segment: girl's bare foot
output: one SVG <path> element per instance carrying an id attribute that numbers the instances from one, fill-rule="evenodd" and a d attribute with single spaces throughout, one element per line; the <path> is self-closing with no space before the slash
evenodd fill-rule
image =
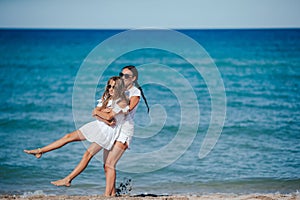
<path id="1" fill-rule="evenodd" d="M 34 155 L 35 157 L 39 159 L 40 157 L 41 159 L 42 153 L 42 152 L 40 148 L 32 150 L 24 150 L 25 153 Z"/>
<path id="2" fill-rule="evenodd" d="M 70 187 L 71 186 L 71 182 L 67 179 L 65 178 L 60 180 L 54 181 L 52 181 L 51 184 L 58 186 L 63 186 Z"/>

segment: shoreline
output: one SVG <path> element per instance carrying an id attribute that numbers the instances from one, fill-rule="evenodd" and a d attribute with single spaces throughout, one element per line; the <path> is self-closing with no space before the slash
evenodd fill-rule
<path id="1" fill-rule="evenodd" d="M 296 193 L 285 194 L 279 193 L 271 193 L 261 194 L 257 193 L 247 194 L 218 193 L 207 194 L 199 195 L 188 195 L 190 194 L 182 195 L 163 195 L 147 194 L 133 195 L 131 196 L 127 195 L 115 197 L 106 197 L 102 195 L 43 195 L 11 195 L 13 194 L 6 195 L 4 194 L 0 195 L 0 200 L 58 200 L 56 199 L 63 200 L 102 200 L 106 199 L 133 200 L 137 200 L 141 199 L 146 200 L 154 199 L 161 200 L 253 200 L 284 200 L 300 200 L 300 193 L 298 192 Z"/>

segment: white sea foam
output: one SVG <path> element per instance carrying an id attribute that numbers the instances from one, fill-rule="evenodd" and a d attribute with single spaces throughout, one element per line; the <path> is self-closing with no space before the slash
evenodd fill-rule
<path id="1" fill-rule="evenodd" d="M 37 190 L 33 192 L 28 191 L 30 192 L 24 192 L 22 196 L 21 194 L 21 198 L 26 198 L 36 196 L 48 196 L 42 191 L 44 190 Z"/>

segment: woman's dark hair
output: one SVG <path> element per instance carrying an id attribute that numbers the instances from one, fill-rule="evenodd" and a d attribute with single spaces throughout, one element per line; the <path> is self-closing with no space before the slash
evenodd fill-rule
<path id="1" fill-rule="evenodd" d="M 136 78 L 134 82 L 135 85 L 141 92 L 142 97 L 145 103 L 147 108 L 147 112 L 149 113 L 149 107 L 145 96 L 141 87 L 138 83 L 138 72 L 135 66 L 131 65 L 127 66 L 126 66 L 122 68 L 122 70 L 124 69 L 128 69 L 134 74 L 132 75 L 136 77 Z"/>

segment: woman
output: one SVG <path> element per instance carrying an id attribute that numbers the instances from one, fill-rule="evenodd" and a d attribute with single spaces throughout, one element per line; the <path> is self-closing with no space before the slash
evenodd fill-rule
<path id="1" fill-rule="evenodd" d="M 104 149 L 104 167 L 106 178 L 106 185 L 105 196 L 115 196 L 116 193 L 115 188 L 116 172 L 115 167 L 118 161 L 129 146 L 134 132 L 134 116 L 139 102 L 141 94 L 146 104 L 149 113 L 149 107 L 147 103 L 146 99 L 141 88 L 138 83 L 138 73 L 137 69 L 133 66 L 127 66 L 122 69 L 120 76 L 124 80 L 125 86 L 127 90 L 126 92 L 129 98 L 129 112 L 126 116 L 125 121 L 121 128 L 120 133 L 114 145 L 110 151 Z"/>
<path id="2" fill-rule="evenodd" d="M 109 150 L 112 146 L 117 138 L 120 131 L 120 128 L 124 122 L 125 115 L 128 109 L 128 99 L 125 95 L 125 86 L 123 81 L 119 76 L 110 78 L 106 87 L 106 90 L 102 96 L 102 100 L 93 111 L 93 116 L 102 120 L 96 120 L 86 124 L 77 130 L 73 132 L 66 135 L 60 139 L 44 147 L 33 150 L 24 150 L 25 153 L 32 154 L 37 158 L 41 158 L 42 154 L 56 149 L 61 147 L 70 142 L 88 140 L 92 143 L 84 154 L 82 159 L 78 165 L 74 169 L 70 174 L 63 179 L 57 181 L 51 182 L 53 184 L 57 186 L 70 186 L 72 180 L 84 170 L 93 156 L 97 153 L 103 148 Z M 111 112 L 107 112 L 107 108 L 110 108 Z"/>

